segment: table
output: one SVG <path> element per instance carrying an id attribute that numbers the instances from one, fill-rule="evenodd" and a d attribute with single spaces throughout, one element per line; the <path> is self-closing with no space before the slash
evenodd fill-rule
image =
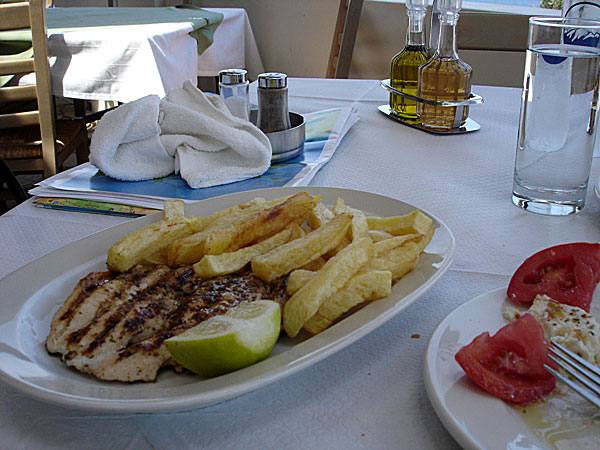
<path id="1" fill-rule="evenodd" d="M 223 20 L 214 33 L 214 42 L 198 58 L 198 76 L 205 77 L 217 77 L 220 70 L 231 68 L 247 69 L 249 78 L 255 80 L 259 74 L 265 71 L 246 10 L 239 8 L 202 8 L 207 11 L 223 14 Z"/>
<path id="2" fill-rule="evenodd" d="M 447 274 L 422 298 L 381 327 L 344 350 L 303 371 L 271 385 L 224 403 L 188 413 L 118 416 L 82 413 L 40 403 L 0 385 L 0 432 L 3 448 L 189 448 L 390 449 L 459 448 L 437 417 L 427 397 L 423 380 L 423 359 L 428 340 L 438 323 L 457 306 L 487 291 L 506 286 L 511 274 L 525 257 L 542 248 L 559 243 L 577 241 L 600 241 L 600 205 L 590 188 L 586 206 L 580 214 L 561 218 L 540 216 L 520 210 L 510 203 L 520 96 L 519 89 L 476 86 L 473 90 L 485 98 L 485 105 L 471 108 L 471 117 L 483 126 L 479 132 L 457 136 L 435 136 L 395 123 L 377 111 L 377 106 L 387 102 L 387 95 L 374 80 L 289 79 L 290 110 L 302 113 L 338 106 L 356 107 L 361 119 L 347 134 L 330 162 L 315 176 L 311 185 L 361 189 L 401 199 L 434 213 L 454 231 L 457 245 L 456 260 Z M 0 261 L 0 276 L 41 255 L 95 231 L 123 222 L 121 218 L 36 209 L 29 201 L 0 217 L 0 240 L 5 244 Z M 593 160 L 592 181 L 600 176 L 600 159 Z"/>
<path id="3" fill-rule="evenodd" d="M 46 20 L 48 31 L 48 53 L 50 57 L 52 90 L 54 95 L 78 99 L 128 102 L 149 94 L 163 96 L 169 90 L 180 86 L 187 80 L 196 81 L 197 53 L 203 51 L 211 44 L 214 31 L 222 19 L 223 15 L 192 7 L 170 7 L 166 8 L 53 8 L 46 9 Z M 25 42 L 31 38 L 29 33 L 16 31 L 0 34 L 0 44 L 10 47 L 14 40 Z M 20 80 L 20 84 L 30 84 L 31 73 Z"/>
<path id="4" fill-rule="evenodd" d="M 264 70 L 245 9 L 235 8 L 218 8 L 202 9 L 192 6 L 157 8 L 47 8 L 48 43 L 51 60 L 52 92 L 57 96 L 77 99 L 128 102 L 149 94 L 163 96 L 171 89 L 180 87 L 187 79 L 195 84 L 198 76 L 216 76 L 220 70 L 228 68 L 247 68 L 253 78 Z M 31 74 L 21 79 L 20 84 L 30 84 Z"/>

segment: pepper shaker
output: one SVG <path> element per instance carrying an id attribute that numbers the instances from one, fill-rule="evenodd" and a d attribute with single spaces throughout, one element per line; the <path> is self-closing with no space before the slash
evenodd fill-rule
<path id="1" fill-rule="evenodd" d="M 219 93 L 225 104 L 233 115 L 245 120 L 249 120 L 249 83 L 247 79 L 247 71 L 242 69 L 227 69 L 219 72 Z"/>
<path id="2" fill-rule="evenodd" d="M 291 128 L 288 106 L 288 98 L 287 75 L 283 73 L 263 73 L 258 76 L 258 105 L 257 126 L 265 133 L 277 132 Z"/>

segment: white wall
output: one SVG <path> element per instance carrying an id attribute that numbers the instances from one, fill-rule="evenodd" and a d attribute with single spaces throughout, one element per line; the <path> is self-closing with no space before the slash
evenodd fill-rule
<path id="1" fill-rule="evenodd" d="M 193 4 L 206 7 L 241 7 L 246 9 L 266 71 L 281 71 L 291 76 L 304 77 L 325 77 L 333 33 L 337 17 L 339 0 L 192 0 Z M 176 4 L 178 0 L 174 0 L 167 3 Z"/>

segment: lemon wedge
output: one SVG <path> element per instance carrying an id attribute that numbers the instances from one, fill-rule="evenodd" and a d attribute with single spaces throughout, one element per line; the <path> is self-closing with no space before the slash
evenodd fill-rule
<path id="1" fill-rule="evenodd" d="M 275 344 L 280 334 L 281 317 L 281 309 L 278 303 L 268 300 L 259 300 L 250 302 L 243 302 L 231 309 L 224 315 L 214 316 L 181 334 L 165 340 L 166 347 L 177 362 L 182 366 L 198 374 L 209 377 L 220 375 L 248 366 L 264 359 L 268 356 Z"/>

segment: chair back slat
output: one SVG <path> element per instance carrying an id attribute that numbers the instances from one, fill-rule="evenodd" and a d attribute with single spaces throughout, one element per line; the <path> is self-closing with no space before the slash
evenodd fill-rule
<path id="1" fill-rule="evenodd" d="M 27 2 L 21 2 L 19 3 L 11 3 L 2 5 L 2 12 L 0 15 L 0 30 L 11 30 L 25 28 L 30 28 L 29 5 Z"/>
<path id="2" fill-rule="evenodd" d="M 0 61 L 0 75 L 11 75 L 23 73 L 29 73 L 34 71 L 34 63 L 33 58 L 24 58 L 22 59 L 17 59 L 9 61 Z"/>
<path id="3" fill-rule="evenodd" d="M 37 90 L 35 84 L 30 86 L 13 86 L 0 89 L 0 103 L 12 102 L 15 101 L 32 100 L 37 98 Z"/>
<path id="4" fill-rule="evenodd" d="M 39 125 L 40 119 L 38 111 L 28 111 L 26 112 L 22 112 L 6 114 L 0 115 L 0 129 L 7 128 L 23 127 L 24 126 Z"/>

